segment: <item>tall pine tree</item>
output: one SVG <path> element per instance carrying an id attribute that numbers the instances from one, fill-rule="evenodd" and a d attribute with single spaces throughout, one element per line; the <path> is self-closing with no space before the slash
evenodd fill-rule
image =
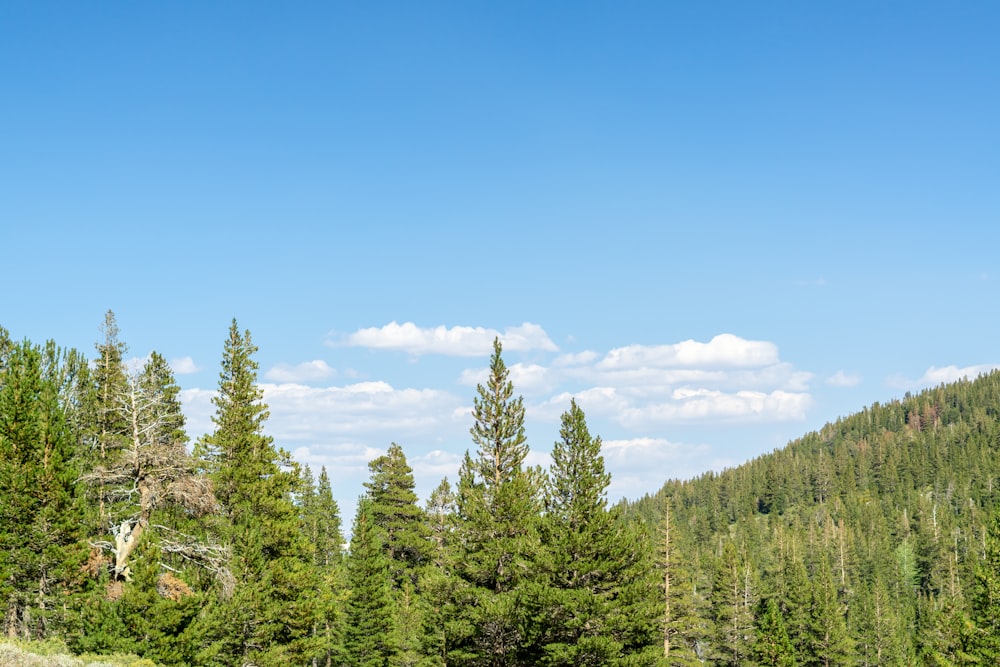
<path id="1" fill-rule="evenodd" d="M 548 578 L 538 590 L 541 599 L 542 649 L 541 665 L 580 665 L 655 664 L 660 656 L 656 641 L 659 622 L 658 607 L 655 603 L 657 584 L 650 550 L 631 526 L 626 524 L 616 511 L 608 512 L 606 494 L 610 476 L 605 470 L 600 438 L 590 435 L 582 410 L 573 399 L 569 410 L 563 414 L 559 440 L 554 445 L 546 497 L 545 564 Z"/>
<path id="2" fill-rule="evenodd" d="M 318 656 L 321 648 L 314 632 L 317 623 L 314 595 L 318 582 L 310 545 L 305 542 L 293 498 L 300 485 L 299 473 L 286 451 L 275 448 L 272 438 L 264 433 L 264 425 L 269 413 L 257 381 L 258 364 L 253 357 L 257 350 L 248 330 L 241 333 L 234 318 L 224 348 L 218 395 L 213 398 L 215 431 L 205 438 L 200 449 L 208 459 L 217 496 L 228 523 L 224 530 L 232 547 L 231 571 L 234 589 L 221 591 L 220 598 L 206 614 L 204 628 L 206 648 L 198 658 L 206 664 L 237 665 L 252 663 L 264 666 L 295 662 L 302 664 Z"/>
<path id="3" fill-rule="evenodd" d="M 472 438 L 478 449 L 475 460 L 467 452 L 460 470 L 456 498 L 455 571 L 465 585 L 454 608 L 461 622 L 451 622 L 450 650 L 458 664 L 501 666 L 526 664 L 525 650 L 527 618 L 523 597 L 525 584 L 534 573 L 540 543 L 537 528 L 540 486 L 538 475 L 522 467 L 528 450 L 525 434 L 523 397 L 515 397 L 508 370 L 502 358 L 502 347 L 498 338 L 494 343 L 488 382 L 477 387 L 477 396 L 474 400 Z"/>

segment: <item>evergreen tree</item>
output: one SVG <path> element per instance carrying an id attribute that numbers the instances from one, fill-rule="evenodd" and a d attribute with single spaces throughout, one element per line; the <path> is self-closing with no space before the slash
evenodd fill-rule
<path id="1" fill-rule="evenodd" d="M 656 588 L 655 571 L 649 558 L 650 552 L 615 511 L 608 512 L 606 492 L 611 477 L 605 471 L 600 438 L 591 437 L 582 410 L 573 399 L 569 410 L 562 415 L 561 439 L 554 444 L 547 494 L 546 567 L 548 571 L 542 597 L 543 653 L 541 663 L 549 665 L 601 665 L 654 663 L 657 656 L 654 634 L 657 626 L 657 612 L 652 603 Z M 646 588 L 633 597 L 628 588 Z"/>
<path id="2" fill-rule="evenodd" d="M 827 558 L 820 556 L 819 565 L 812 581 L 812 604 L 810 616 L 810 640 L 811 650 L 804 664 L 819 667 L 830 667 L 851 664 L 854 656 L 854 642 L 848 631 L 845 615 L 845 608 L 838 595 Z"/>
<path id="3" fill-rule="evenodd" d="M 26 341 L 8 349 L 0 381 L 0 597 L 6 605 L 3 621 L 5 634 L 12 637 L 41 638 L 60 632 L 68 624 L 67 604 L 80 589 L 83 563 L 86 553 L 82 530 L 83 508 L 75 488 L 78 473 L 74 442 L 60 398 L 60 367 L 64 357 L 51 342 L 43 349 Z"/>
<path id="4" fill-rule="evenodd" d="M 738 551 L 736 546 L 730 539 L 724 543 L 721 556 L 718 562 L 713 584 L 712 599 L 712 614 L 716 632 L 715 644 L 718 655 L 718 664 L 733 667 L 740 667 L 748 654 L 750 641 L 752 637 L 754 596 L 749 581 L 751 567 L 745 556 Z"/>
<path id="5" fill-rule="evenodd" d="M 299 489 L 299 474 L 286 452 L 275 448 L 272 438 L 262 431 L 269 413 L 256 382 L 258 365 L 253 356 L 257 350 L 248 331 L 241 333 L 233 319 L 224 348 L 218 395 L 213 398 L 215 432 L 205 437 L 201 450 L 210 461 L 215 489 L 228 523 L 224 530 L 232 547 L 231 572 L 233 583 L 231 592 L 224 586 L 219 598 L 206 613 L 203 627 L 205 647 L 198 659 L 207 664 L 232 665 L 253 663 L 265 666 L 317 658 L 315 590 L 319 587 L 310 547 L 304 540 L 292 495 Z"/>
<path id="6" fill-rule="evenodd" d="M 453 519 L 455 497 L 448 479 L 444 478 L 432 492 L 426 504 L 424 514 L 427 525 L 427 533 L 432 545 L 432 557 L 433 563 L 439 570 L 445 567 L 446 549 L 449 545 L 449 533 L 452 525 Z"/>
<path id="7" fill-rule="evenodd" d="M 757 621 L 754 641 L 750 651 L 750 655 L 755 664 L 764 667 L 796 667 L 795 650 L 790 640 L 778 605 L 774 598 L 768 598 L 764 604 Z"/>
<path id="8" fill-rule="evenodd" d="M 985 538 L 985 551 L 983 559 L 976 566 L 974 583 L 971 594 L 969 615 L 971 620 L 970 653 L 983 665 L 991 665 L 1000 664 L 1000 513 L 996 513 Z"/>
<path id="9" fill-rule="evenodd" d="M 388 558 L 385 553 L 380 531 L 371 518 L 369 501 L 363 498 L 360 502 L 353 529 L 350 552 L 347 561 L 347 581 L 350 592 L 346 608 L 346 627 L 344 649 L 347 664 L 353 667 L 387 667 L 396 652 L 392 641 L 394 630 L 394 609 L 391 589 L 392 581 Z"/>
<path id="10" fill-rule="evenodd" d="M 417 504 L 412 469 L 408 464 L 402 448 L 393 442 L 385 455 L 376 458 L 369 463 L 371 478 L 365 485 L 369 502 L 368 510 L 372 521 L 382 532 L 384 541 L 383 546 L 391 562 L 391 567 L 395 588 L 401 588 L 405 577 L 412 584 L 416 583 L 419 568 L 428 562 L 431 549 L 427 527 L 422 511 Z"/>
<path id="11" fill-rule="evenodd" d="M 92 375 L 93 391 L 87 398 L 90 408 L 92 432 L 90 438 L 93 449 L 87 465 L 88 470 L 98 467 L 116 465 L 121 451 L 126 447 L 129 435 L 129 422 L 124 399 L 129 393 L 124 359 L 129 347 L 121 339 L 115 314 L 108 309 L 101 330 L 105 339 L 96 345 L 97 357 L 94 362 Z M 114 522 L 109 515 L 107 506 L 109 493 L 99 479 L 94 489 L 97 497 L 97 531 L 106 534 L 114 528 Z"/>
<path id="12" fill-rule="evenodd" d="M 313 561 L 319 576 L 319 587 L 316 592 L 317 618 L 313 634 L 319 639 L 320 651 L 316 664 L 330 666 L 339 662 L 342 647 L 343 607 L 346 586 L 342 550 L 344 541 L 338 504 L 333 497 L 330 480 L 325 467 L 321 469 L 318 483 L 314 482 L 311 472 L 307 466 L 303 475 L 302 518 L 307 542 L 313 546 Z"/>
<path id="13" fill-rule="evenodd" d="M 455 570 L 465 587 L 454 602 L 457 618 L 449 622 L 451 658 L 464 664 L 497 666 L 523 664 L 528 622 L 522 598 L 526 581 L 535 571 L 535 560 L 539 546 L 537 519 L 539 507 L 539 480 L 522 466 L 529 449 L 525 439 L 523 398 L 515 398 L 499 340 L 495 340 L 487 385 L 478 385 L 473 412 L 472 440 L 478 447 L 476 460 L 467 453 L 461 466 L 456 497 Z"/>
<path id="14" fill-rule="evenodd" d="M 692 667 L 701 663 L 698 652 L 708 633 L 703 619 L 699 617 L 699 609 L 704 601 L 697 595 L 693 580 L 694 574 L 683 558 L 675 538 L 675 530 L 671 523 L 672 511 L 672 498 L 665 495 L 659 537 L 659 552 L 662 582 L 663 620 L 662 634 L 663 642 L 663 656 L 668 667 Z"/>

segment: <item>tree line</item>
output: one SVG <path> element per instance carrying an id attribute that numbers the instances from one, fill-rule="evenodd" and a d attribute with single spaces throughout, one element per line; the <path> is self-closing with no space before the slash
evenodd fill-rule
<path id="1" fill-rule="evenodd" d="M 93 359 L 50 343 L 16 342 L 0 327 L 0 598 L 3 634 L 16 639 L 59 639 L 75 652 L 135 653 L 163 665 L 470 666 L 568 665 L 1000 665 L 1000 456 L 1000 372 L 862 410 L 742 466 L 684 481 L 668 481 L 658 493 L 609 506 L 601 438 L 590 434 L 582 408 L 571 400 L 547 469 L 526 466 L 525 410 L 495 340 L 487 381 L 475 389 L 471 443 L 455 480 L 444 479 L 421 506 L 404 450 L 394 442 L 371 463 L 347 542 L 327 471 L 299 465 L 264 431 L 269 412 L 257 382 L 256 346 L 234 319 L 224 342 L 212 433 L 189 443 L 175 379 L 165 359 L 154 351 L 139 370 L 131 368 L 113 313 L 107 313 Z"/>
<path id="2" fill-rule="evenodd" d="M 94 360 L 51 343 L 15 342 L 0 328 L 0 600 L 4 604 L 3 633 L 10 638 L 61 638 L 72 651 L 134 653 L 164 665 L 654 665 L 660 662 L 658 577 L 643 527 L 608 505 L 600 438 L 590 436 L 583 412 L 574 401 L 564 416 L 549 470 L 527 467 L 523 399 L 515 394 L 498 340 L 494 345 L 489 378 L 474 398 L 472 441 L 454 484 L 445 478 L 421 507 L 403 448 L 394 443 L 372 462 L 347 545 L 327 471 L 300 466 L 264 432 L 268 410 L 257 382 L 256 346 L 234 319 L 224 343 L 212 432 L 191 444 L 185 432 L 178 387 L 167 361 L 154 351 L 140 370 L 131 370 L 113 312 L 107 313 Z"/>

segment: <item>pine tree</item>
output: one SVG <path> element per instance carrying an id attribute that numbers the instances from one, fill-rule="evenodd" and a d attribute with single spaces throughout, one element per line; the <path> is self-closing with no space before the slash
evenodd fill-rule
<path id="1" fill-rule="evenodd" d="M 198 658 L 206 664 L 235 665 L 250 662 L 266 666 L 317 658 L 315 591 L 318 583 L 310 546 L 305 542 L 293 496 L 299 487 L 299 474 L 287 453 L 274 447 L 272 438 L 262 431 L 269 413 L 256 383 L 258 364 L 252 357 L 257 350 L 248 331 L 241 333 L 233 319 L 224 348 L 218 395 L 212 399 L 216 407 L 214 432 L 205 438 L 201 449 L 210 461 L 215 489 L 228 523 L 225 532 L 232 546 L 231 572 L 234 586 L 231 592 L 223 587 L 220 598 L 206 614 L 203 641 L 208 645 Z"/>
<path id="2" fill-rule="evenodd" d="M 402 588 L 403 580 L 408 579 L 412 585 L 416 583 L 419 569 L 429 561 L 431 549 L 427 527 L 422 511 L 417 504 L 413 474 L 402 449 L 398 444 L 392 443 L 385 455 L 376 458 L 369 463 L 371 478 L 366 484 L 370 519 L 382 532 L 384 541 L 383 546 L 390 560 L 395 589 Z"/>
<path id="3" fill-rule="evenodd" d="M 787 632 L 777 603 L 774 598 L 769 598 L 765 602 L 757 620 L 755 636 L 750 655 L 755 664 L 764 667 L 796 667 L 795 651 Z"/>
<path id="4" fill-rule="evenodd" d="M 0 597 L 5 603 L 3 623 L 5 634 L 12 637 L 41 638 L 57 633 L 68 623 L 66 603 L 80 590 L 82 565 L 86 552 L 82 527 L 84 512 L 74 484 L 78 475 L 75 445 L 60 398 L 63 355 L 51 342 L 42 349 L 26 341 L 8 350 L 0 380 L 0 555 Z"/>
<path id="5" fill-rule="evenodd" d="M 472 440 L 478 447 L 476 460 L 466 453 L 460 471 L 456 497 L 455 570 L 465 587 L 454 602 L 457 616 L 450 621 L 450 651 L 455 659 L 470 665 L 506 665 L 523 664 L 522 648 L 526 640 L 526 612 L 521 600 L 524 584 L 535 571 L 534 561 L 539 549 L 537 518 L 539 507 L 539 479 L 522 467 L 528 451 L 525 435 L 523 398 L 515 398 L 499 340 L 495 340 L 487 385 L 478 385 L 473 412 Z"/>
<path id="6" fill-rule="evenodd" d="M 712 614 L 717 634 L 715 643 L 718 654 L 718 664 L 739 667 L 747 656 L 752 635 L 754 598 L 749 581 L 751 567 L 744 554 L 740 553 L 733 541 L 728 540 L 724 543 L 721 556 L 718 562 L 713 584 L 712 599 Z"/>
<path id="7" fill-rule="evenodd" d="M 346 627 L 344 647 L 347 664 L 358 667 L 387 667 L 396 651 L 392 641 L 394 629 L 394 609 L 391 590 L 392 582 L 388 559 L 382 543 L 381 532 L 370 516 L 370 502 L 362 497 L 360 502 L 352 533 L 350 553 L 347 559 L 348 586 L 350 591 L 346 608 Z"/>
<path id="8" fill-rule="evenodd" d="M 845 615 L 845 608 L 838 596 L 827 558 L 820 556 L 817 570 L 812 578 L 812 604 L 810 612 L 810 644 L 811 650 L 804 664 L 819 667 L 829 667 L 850 664 L 854 656 L 854 642 L 848 631 Z"/>
<path id="9" fill-rule="evenodd" d="M 333 496 L 330 480 L 325 466 L 321 470 L 318 483 L 314 482 L 311 472 L 307 465 L 303 475 L 303 488 L 300 501 L 304 533 L 308 542 L 313 547 L 313 563 L 318 571 L 319 587 L 316 592 L 317 618 L 313 634 L 319 639 L 320 653 L 314 664 L 329 666 L 339 663 L 343 640 L 343 605 L 346 586 L 342 548 L 344 543 L 339 508 Z"/>
<path id="10" fill-rule="evenodd" d="M 969 616 L 972 628 L 969 652 L 984 665 L 1000 664 L 1000 512 L 994 516 L 986 536 L 984 557 L 976 566 L 974 583 L 971 595 Z"/>
<path id="11" fill-rule="evenodd" d="M 542 599 L 542 640 L 544 645 L 541 663 L 549 665 L 580 665 L 651 664 L 657 657 L 655 642 L 658 615 L 653 604 L 656 586 L 655 571 L 649 558 L 650 552 L 615 511 L 608 512 L 606 494 L 610 477 L 605 470 L 600 438 L 591 437 L 582 410 L 573 399 L 569 410 L 562 415 L 561 439 L 554 444 L 546 502 L 546 580 L 539 592 Z M 636 598 L 629 589 L 644 587 Z"/>
<path id="12" fill-rule="evenodd" d="M 672 524 L 672 497 L 664 496 L 662 517 L 659 529 L 659 562 L 662 582 L 663 620 L 662 634 L 663 644 L 663 656 L 667 665 L 671 667 L 692 667 L 701 663 L 697 648 L 705 642 L 707 632 L 704 622 L 699 616 L 699 607 L 704 606 L 704 600 L 697 595 L 693 580 L 694 574 L 684 559 L 675 537 L 675 530 Z"/>
<path id="13" fill-rule="evenodd" d="M 116 465 L 121 451 L 127 445 L 129 434 L 129 422 L 123 399 L 129 392 L 124 359 L 129 347 L 121 339 L 115 314 L 108 309 L 101 330 L 104 336 L 103 342 L 96 344 L 97 358 L 94 363 L 92 375 L 93 391 L 87 398 L 90 405 L 93 450 L 87 465 L 88 470 L 98 467 Z M 107 509 L 109 493 L 99 481 L 94 489 L 97 499 L 97 530 L 106 534 L 115 527 Z"/>

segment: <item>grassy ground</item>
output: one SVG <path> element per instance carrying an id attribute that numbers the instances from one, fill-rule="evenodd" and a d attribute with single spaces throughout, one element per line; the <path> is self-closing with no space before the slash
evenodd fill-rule
<path id="1" fill-rule="evenodd" d="M 126 655 L 104 656 L 93 656 L 89 655 L 75 656 L 70 655 L 63 644 L 51 641 L 39 642 L 26 642 L 3 640 L 0 644 L 0 667 L 156 667 L 155 663 L 147 659 Z"/>

